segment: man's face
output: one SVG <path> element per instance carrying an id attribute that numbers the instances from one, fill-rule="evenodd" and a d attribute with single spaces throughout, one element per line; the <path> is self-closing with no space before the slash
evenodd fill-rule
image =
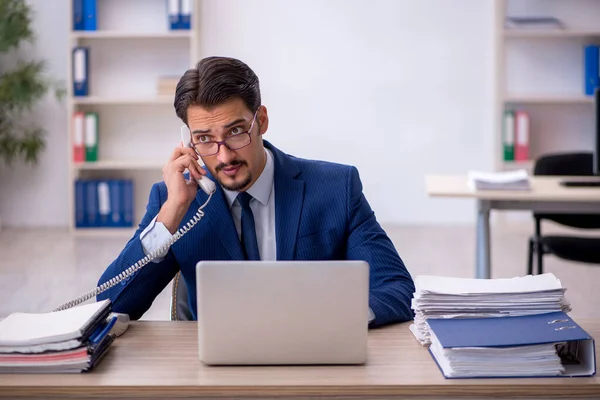
<path id="1" fill-rule="evenodd" d="M 228 143 L 232 143 L 232 148 L 237 143 L 245 144 L 244 139 L 249 137 L 244 133 L 249 131 L 250 144 L 236 150 L 231 150 L 221 143 L 217 154 L 212 155 L 203 155 L 200 145 L 195 146 L 209 171 L 224 188 L 234 191 L 244 191 L 250 187 L 262 172 L 266 163 L 266 157 L 262 139 L 262 135 L 266 132 L 268 125 L 268 119 L 266 107 L 260 106 L 253 124 L 254 114 L 249 110 L 241 99 L 235 98 L 215 107 L 208 109 L 195 105 L 188 107 L 188 124 L 191 134 L 192 144 L 202 143 L 205 147 L 212 141 L 220 142 L 229 138 Z"/>

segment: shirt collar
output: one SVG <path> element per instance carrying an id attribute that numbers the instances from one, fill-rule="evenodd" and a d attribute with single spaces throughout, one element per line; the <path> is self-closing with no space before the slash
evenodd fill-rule
<path id="1" fill-rule="evenodd" d="M 267 158 L 265 167 L 261 174 L 251 187 L 247 191 L 250 195 L 262 204 L 267 205 L 272 191 L 274 176 L 274 165 L 272 153 L 269 149 L 265 148 L 266 158 Z M 239 192 L 237 191 L 231 191 L 224 188 L 223 189 L 230 209 Z"/>

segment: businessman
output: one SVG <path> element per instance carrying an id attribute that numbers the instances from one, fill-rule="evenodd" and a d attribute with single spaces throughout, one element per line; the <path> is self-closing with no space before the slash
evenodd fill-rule
<path id="1" fill-rule="evenodd" d="M 185 72 L 177 85 L 174 103 L 176 114 L 189 127 L 191 147 L 176 147 L 163 169 L 163 181 L 152 186 L 146 212 L 136 232 L 120 254 L 101 276 L 99 284 L 106 282 L 152 252 L 156 251 L 182 226 L 187 224 L 208 197 L 198 186 L 195 180 L 205 176 L 218 183 L 217 190 L 204 210 L 205 214 L 201 221 L 172 246 L 128 279 L 98 296 L 98 300 L 111 298 L 115 311 L 129 314 L 132 319 L 137 319 L 147 311 L 156 297 L 180 271 L 187 290 L 192 319 L 196 319 L 195 265 L 201 260 L 365 260 L 370 264 L 369 326 L 374 327 L 412 319 L 411 300 L 414 290 L 414 283 L 393 244 L 379 224 L 363 193 L 358 171 L 355 167 L 327 162 L 302 159 L 284 153 L 263 138 L 269 127 L 268 109 L 262 105 L 258 77 L 244 62 L 224 57 L 208 57 L 200 61 L 196 67 Z"/>

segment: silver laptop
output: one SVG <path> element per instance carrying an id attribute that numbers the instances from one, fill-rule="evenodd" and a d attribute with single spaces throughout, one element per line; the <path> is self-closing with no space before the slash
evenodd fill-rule
<path id="1" fill-rule="evenodd" d="M 363 261 L 202 261 L 197 264 L 197 303 L 199 359 L 208 365 L 240 365 L 361 364 L 366 362 L 369 309 L 369 265 Z"/>

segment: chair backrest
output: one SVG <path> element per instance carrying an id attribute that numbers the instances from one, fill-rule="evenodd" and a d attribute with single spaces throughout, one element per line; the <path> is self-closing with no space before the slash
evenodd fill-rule
<path id="1" fill-rule="evenodd" d="M 536 160 L 533 173 L 537 175 L 575 176 L 586 176 L 593 175 L 593 154 L 585 152 L 578 152 L 574 153 L 567 153 L 551 154 L 545 155 Z"/>
<path id="2" fill-rule="evenodd" d="M 187 287 L 184 279 L 181 278 L 181 272 L 177 272 L 177 273 L 173 280 L 171 303 L 171 321 L 188 321 L 193 319 L 189 304 Z"/>
<path id="3" fill-rule="evenodd" d="M 593 175 L 593 153 L 589 152 L 574 152 L 572 153 L 560 153 L 544 155 L 536 160 L 533 171 L 533 175 L 544 176 L 588 176 Z M 560 224 L 576 228 L 589 229 L 596 229 L 600 228 L 600 215 L 595 214 L 591 215 L 581 214 L 548 214 L 534 213 L 534 217 L 540 219 L 548 219 Z"/>

